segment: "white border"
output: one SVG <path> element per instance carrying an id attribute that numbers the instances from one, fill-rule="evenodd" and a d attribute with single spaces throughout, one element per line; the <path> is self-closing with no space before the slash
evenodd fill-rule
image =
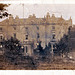
<path id="1" fill-rule="evenodd" d="M 75 4 L 75 0 L 1 0 L 0 3 L 9 3 L 16 4 L 20 3 L 29 4 Z"/>
<path id="2" fill-rule="evenodd" d="M 12 70 L 14 71 L 10 70 L 4 70 L 6 71 L 2 70 L 0 71 L 0 75 L 75 75 L 75 70 L 31 70 L 33 71 L 27 70 L 29 71 L 25 70 Z M 17 1 L 10 0 L 12 1 L 8 0 L 10 1 L 6 0 L 7 1 L 4 0 L 2 1 L 0 1 L 0 3 L 5 3 L 14 4 L 18 4 L 22 3 L 27 4 L 75 4 L 75 0 L 24 0 L 19 1 L 15 0 Z"/>
<path id="3" fill-rule="evenodd" d="M 5 70 L 7 71 L 0 71 L 0 75 L 75 75 L 75 71 L 73 70 L 37 70 L 39 71 L 35 70 L 31 70 L 33 71 L 27 70 L 11 70 L 13 71 L 9 70 Z"/>

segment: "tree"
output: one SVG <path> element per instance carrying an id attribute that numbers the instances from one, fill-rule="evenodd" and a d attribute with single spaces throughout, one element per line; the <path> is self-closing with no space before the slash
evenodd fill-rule
<path id="1" fill-rule="evenodd" d="M 41 45 L 41 41 L 39 41 L 36 49 L 34 49 L 34 53 L 35 57 L 33 58 L 41 60 L 44 55 L 44 51 L 42 46 Z"/>
<path id="2" fill-rule="evenodd" d="M 48 46 L 46 44 L 44 51 L 46 56 L 50 55 L 51 47 L 51 43 L 49 41 Z"/>
<path id="3" fill-rule="evenodd" d="M 2 4 L 1 2 L 0 7 L 0 18 L 7 17 L 9 17 L 7 16 L 11 14 L 8 14 L 7 10 L 6 12 L 6 7 L 7 7 L 11 4 Z"/>
<path id="4" fill-rule="evenodd" d="M 64 35 L 62 39 L 61 37 L 61 39 L 56 45 L 57 51 L 59 54 L 63 53 L 61 54 L 65 53 L 68 53 L 69 51 L 68 43 L 69 45 L 68 38 L 69 40 L 68 35 Z"/>
<path id="5" fill-rule="evenodd" d="M 36 49 L 34 50 L 37 52 L 41 53 L 43 51 L 43 47 L 41 46 L 41 42 L 39 42 Z"/>
<path id="6" fill-rule="evenodd" d="M 36 69 L 37 67 L 37 63 L 34 59 L 34 58 L 29 56 L 25 56 L 21 55 L 23 54 L 23 49 L 24 49 L 21 45 L 19 40 L 15 38 L 11 37 L 11 38 L 7 40 L 4 40 L 0 43 L 5 47 L 4 54 L 4 59 L 6 59 L 5 62 L 8 62 L 10 65 L 11 63 L 16 66 L 19 65 L 19 67 L 25 68 L 26 70 L 26 65 L 28 70 L 28 68 L 31 69 Z"/>
<path id="7" fill-rule="evenodd" d="M 10 61 L 14 62 L 16 60 L 18 60 L 16 59 L 22 55 L 22 54 L 21 50 L 22 51 L 21 45 L 18 40 L 13 38 L 12 36 L 11 39 L 4 41 L 5 50 L 5 54 L 4 54 L 6 58 L 6 59 L 10 59 Z"/>

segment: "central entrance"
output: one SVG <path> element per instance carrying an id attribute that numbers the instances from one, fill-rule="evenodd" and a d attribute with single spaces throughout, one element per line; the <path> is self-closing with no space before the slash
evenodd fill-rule
<path id="1" fill-rule="evenodd" d="M 33 42 L 31 41 L 30 41 L 27 40 L 23 42 L 24 50 L 24 54 L 23 52 L 24 56 L 32 56 L 33 54 L 33 48 L 34 50 L 33 46 Z"/>

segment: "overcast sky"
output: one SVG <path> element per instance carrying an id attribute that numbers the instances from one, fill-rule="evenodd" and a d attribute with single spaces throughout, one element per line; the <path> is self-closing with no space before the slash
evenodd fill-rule
<path id="1" fill-rule="evenodd" d="M 54 14 L 55 14 L 56 17 L 60 17 L 62 15 L 63 18 L 67 20 L 70 19 L 70 15 L 73 21 L 73 24 L 75 24 L 75 4 L 24 4 L 24 6 L 23 8 L 23 4 L 21 3 L 19 4 L 12 4 L 7 8 L 9 9 L 7 9 L 9 13 L 13 15 L 15 17 L 17 15 L 20 17 L 18 18 L 23 18 L 23 11 L 24 13 L 24 18 L 26 18 L 30 15 L 35 14 L 37 18 L 38 17 L 39 18 L 40 17 L 44 17 L 48 11 L 49 12 L 51 17 L 53 13 Z M 24 10 L 22 9 L 24 8 Z"/>
<path id="2" fill-rule="evenodd" d="M 8 8 L 8 12 L 10 13 L 15 17 L 17 15 L 21 18 L 23 18 L 23 11 L 24 13 L 24 17 L 26 18 L 30 15 L 35 14 L 37 18 L 38 17 L 44 17 L 48 11 L 50 14 L 51 17 L 53 13 L 54 14 L 55 14 L 56 17 L 60 17 L 62 15 L 63 18 L 65 19 L 69 19 L 71 15 L 71 19 L 72 18 L 74 25 L 75 23 L 75 4 L 24 4 L 24 11 L 23 8 L 23 4 L 11 4 Z"/>

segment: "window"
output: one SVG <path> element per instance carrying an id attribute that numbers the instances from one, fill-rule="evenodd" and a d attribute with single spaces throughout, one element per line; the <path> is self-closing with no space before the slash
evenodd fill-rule
<path id="1" fill-rule="evenodd" d="M 39 27 L 37 27 L 37 30 L 39 30 Z"/>
<path id="2" fill-rule="evenodd" d="M 14 28 L 15 31 L 16 29 L 16 27 L 12 27 Z"/>
<path id="3" fill-rule="evenodd" d="M 0 31 L 2 31 L 2 27 L 0 27 Z"/>
<path id="4" fill-rule="evenodd" d="M 16 33 L 14 33 L 14 38 L 16 38 Z"/>
<path id="5" fill-rule="evenodd" d="M 25 33 L 28 34 L 28 27 L 25 27 Z"/>
<path id="6" fill-rule="evenodd" d="M 40 38 L 39 33 L 37 33 L 37 38 Z"/>
<path id="7" fill-rule="evenodd" d="M 0 37 L 1 41 L 3 37 L 1 35 Z"/>
<path id="8" fill-rule="evenodd" d="M 26 30 L 28 30 L 28 27 L 25 27 Z"/>
<path id="9" fill-rule="evenodd" d="M 25 32 L 28 32 L 28 27 L 25 27 Z"/>
<path id="10" fill-rule="evenodd" d="M 55 34 L 53 34 L 52 37 L 52 39 L 55 39 Z"/>
<path id="11" fill-rule="evenodd" d="M 26 45 L 26 47 L 26 54 L 28 51 L 27 52 L 28 49 Z"/>
<path id="12" fill-rule="evenodd" d="M 55 28 L 55 26 L 52 26 L 53 31 Z"/>
<path id="13" fill-rule="evenodd" d="M 26 41 L 28 39 L 28 35 L 26 35 Z"/>

